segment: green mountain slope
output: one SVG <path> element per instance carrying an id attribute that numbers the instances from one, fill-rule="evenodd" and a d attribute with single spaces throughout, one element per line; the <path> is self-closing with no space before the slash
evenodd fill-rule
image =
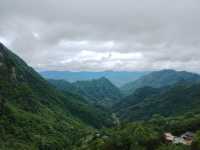
<path id="1" fill-rule="evenodd" d="M 153 95 L 159 94 L 160 92 L 160 90 L 155 88 L 149 87 L 145 87 L 137 89 L 136 89 L 134 93 L 126 97 L 119 102 L 115 105 L 113 106 L 113 110 L 116 111 L 120 111 L 118 110 L 122 111 L 122 110 L 134 105 L 135 105 L 142 102 L 144 99 L 149 97 Z"/>
<path id="2" fill-rule="evenodd" d="M 200 76 L 197 74 L 192 73 L 183 71 L 165 70 L 161 70 L 163 71 L 156 71 L 144 76 L 133 82 L 127 84 L 121 87 L 121 91 L 126 95 L 128 95 L 132 93 L 138 88 L 144 87 L 147 86 L 151 87 L 158 88 L 166 86 L 168 86 L 181 82 L 194 82 L 192 83 L 200 82 Z"/>
<path id="3" fill-rule="evenodd" d="M 81 98 L 73 94 L 69 93 L 64 94 L 53 87 L 22 60 L 10 51 L 2 44 L 0 42 L 0 116 L 0 149 L 6 150 L 9 149 L 23 149 L 27 150 L 36 149 L 72 149 L 72 148 L 78 140 L 87 130 L 88 126 L 92 126 L 99 127 L 109 125 L 111 120 L 107 117 L 105 121 L 104 113 L 99 113 L 93 108 L 90 109 L 90 105 Z"/>
<path id="4" fill-rule="evenodd" d="M 181 115 L 188 112 L 199 112 L 200 102 L 200 84 L 195 84 L 183 83 L 181 84 L 177 84 L 173 86 L 166 87 L 157 89 L 155 88 L 147 87 L 136 90 L 133 94 L 127 97 L 115 106 L 114 109 L 118 114 L 119 116 L 125 120 L 134 121 L 132 120 L 137 120 L 150 119 L 153 115 L 158 114 L 168 117 L 169 116 L 174 116 Z"/>
<path id="5" fill-rule="evenodd" d="M 110 106 L 115 103 L 119 101 L 122 97 L 120 90 L 115 86 L 106 78 L 102 77 L 102 78 L 92 80 L 84 81 L 78 81 L 73 83 L 73 85 L 81 91 L 80 94 L 81 95 L 85 97 L 88 100 L 101 105 L 106 106 Z"/>
<path id="6" fill-rule="evenodd" d="M 56 80 L 50 79 L 47 81 L 51 84 L 58 90 L 68 97 L 71 95 L 77 99 L 81 101 L 81 104 L 76 102 L 78 104 L 79 104 L 77 108 L 73 109 L 73 112 L 78 115 L 82 114 L 83 113 L 78 110 L 84 109 L 83 110 L 88 112 L 89 113 L 88 116 L 88 124 L 92 125 L 96 127 L 111 126 L 113 121 L 112 117 L 111 116 L 111 111 L 93 103 L 92 103 L 84 98 L 83 91 L 82 91 L 78 88 L 72 84 L 64 80 Z M 86 115 L 82 117 L 85 118 L 86 116 Z"/>
<path id="7" fill-rule="evenodd" d="M 47 81 L 54 86 L 59 90 L 64 92 L 69 93 L 69 92 L 75 94 L 79 95 L 83 92 L 81 90 L 71 83 L 65 80 L 58 80 L 52 79 L 48 79 Z"/>

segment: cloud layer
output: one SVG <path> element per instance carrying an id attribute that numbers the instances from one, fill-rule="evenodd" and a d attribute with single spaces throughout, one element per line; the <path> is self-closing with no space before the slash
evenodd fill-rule
<path id="1" fill-rule="evenodd" d="M 108 0 L 58 0 L 20 0 L 16 1 L 10 0 L 0 0 L 0 40 L 28 62 L 32 66 L 37 69 L 48 70 L 70 70 L 74 71 L 81 70 L 88 70 L 92 71 L 105 70 L 153 70 L 170 68 L 180 70 L 185 70 L 199 72 L 200 64 L 200 0 L 175 0 L 171 1 L 167 0 L 128 0 L 124 1 Z"/>

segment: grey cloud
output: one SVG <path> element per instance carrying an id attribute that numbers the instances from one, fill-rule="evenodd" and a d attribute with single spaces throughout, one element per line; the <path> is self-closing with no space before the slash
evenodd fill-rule
<path id="1" fill-rule="evenodd" d="M 10 0 L 0 0 L 0 40 L 7 41 L 8 46 L 11 48 L 31 65 L 36 68 L 42 69 L 61 70 L 105 70 L 109 69 L 118 70 L 154 70 L 166 68 L 183 69 L 190 70 L 198 72 L 198 67 L 200 67 L 200 32 L 199 28 L 200 24 L 200 0 L 175 0 L 171 1 L 167 0 L 128 0 L 124 1 L 108 0 L 58 0 L 20 0 L 16 1 Z M 133 55 L 139 53 L 141 54 L 141 58 L 132 60 L 119 58 L 115 60 L 106 57 L 100 60 L 94 60 L 89 57 L 83 60 L 77 60 L 78 56 L 85 50 L 89 52 L 94 52 L 94 56 L 109 52 L 114 52 L 119 53 L 123 58 L 127 54 Z M 64 63 L 59 63 L 65 60 Z"/>

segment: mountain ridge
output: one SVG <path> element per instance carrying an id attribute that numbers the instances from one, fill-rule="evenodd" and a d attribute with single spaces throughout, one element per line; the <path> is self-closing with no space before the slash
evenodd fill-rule
<path id="1" fill-rule="evenodd" d="M 156 88 L 160 88 L 165 86 L 169 86 L 180 82 L 191 82 L 195 83 L 196 82 L 200 82 L 200 75 L 198 74 L 185 71 L 178 71 L 167 69 L 166 70 L 162 70 L 153 72 L 146 75 L 140 78 L 135 81 L 129 83 L 125 85 L 120 88 L 123 94 L 128 95 L 138 88 L 144 87 L 147 86 Z"/>
<path id="2" fill-rule="evenodd" d="M 133 81 L 144 75 L 148 73 L 149 72 L 140 72 L 135 71 L 131 72 L 127 71 L 101 71 L 97 72 L 83 71 L 79 71 L 75 72 L 71 71 L 41 71 L 39 72 L 44 78 L 51 79 L 58 79 L 65 80 L 69 82 L 73 82 L 87 80 L 97 79 L 102 77 L 106 77 L 107 78 L 114 84 L 119 87 L 128 82 Z"/>

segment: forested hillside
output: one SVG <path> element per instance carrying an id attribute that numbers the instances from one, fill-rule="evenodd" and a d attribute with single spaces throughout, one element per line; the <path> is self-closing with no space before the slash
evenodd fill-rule
<path id="1" fill-rule="evenodd" d="M 153 115 L 158 114 L 162 115 L 166 117 L 171 116 L 175 116 L 190 112 L 195 113 L 199 113 L 200 103 L 200 84 L 198 83 L 194 84 L 190 83 L 182 83 L 178 84 L 173 85 L 175 86 L 171 86 L 160 88 L 158 88 L 146 87 L 138 89 L 129 96 L 124 99 L 119 103 L 114 106 L 114 109 L 117 113 L 122 119 L 132 121 L 137 120 L 150 119 Z"/>
<path id="2" fill-rule="evenodd" d="M 133 82 L 125 84 L 125 85 L 121 87 L 121 91 L 126 95 L 132 94 L 136 89 L 141 88 L 147 86 L 155 88 L 159 88 L 167 86 L 173 85 L 180 82 L 191 83 L 195 83 L 200 82 L 200 75 L 193 73 L 183 71 L 167 70 L 162 70 L 160 71 L 156 71 L 146 75 Z"/>
<path id="3" fill-rule="evenodd" d="M 68 93 L 68 92 L 78 95 L 82 95 L 83 93 L 83 91 L 82 91 L 74 85 L 71 83 L 67 81 L 63 80 L 48 79 L 47 81 L 54 86 L 59 90 L 64 92 L 65 94 L 65 92 Z"/>
<path id="4" fill-rule="evenodd" d="M 88 101 L 91 101 L 95 103 L 99 104 L 103 106 L 112 106 L 112 105 L 120 100 L 121 100 L 122 96 L 120 90 L 107 79 L 108 78 L 103 77 L 99 79 L 90 80 L 86 81 L 77 81 L 72 84 L 82 92 L 80 94 L 84 96 Z"/>
<path id="5" fill-rule="evenodd" d="M 50 79 L 48 80 L 49 82 L 50 83 L 58 89 L 64 92 L 70 92 L 85 98 L 89 103 L 93 103 L 95 105 L 103 106 L 108 108 L 112 106 L 114 104 L 120 101 L 122 97 L 120 90 L 107 79 L 103 77 L 103 78 L 96 79 L 92 80 L 84 81 L 79 81 L 72 83 L 70 83 L 64 80 L 56 80 Z"/>
<path id="6" fill-rule="evenodd" d="M 64 94 L 52 86 L 45 80 L 23 61 L 4 46 L 5 45 L 0 44 L 0 115 L 0 149 L 6 150 L 9 149 L 29 149 L 27 150 L 36 149 L 61 149 L 66 148 L 71 149 L 76 143 L 90 127 L 100 127 L 112 125 L 112 120 L 102 112 L 96 109 L 89 104 L 82 98 L 73 94 L 67 93 Z"/>

